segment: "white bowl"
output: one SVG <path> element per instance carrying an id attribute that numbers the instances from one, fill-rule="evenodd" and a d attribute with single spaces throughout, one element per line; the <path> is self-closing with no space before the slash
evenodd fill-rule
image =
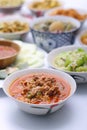
<path id="1" fill-rule="evenodd" d="M 74 43 L 75 38 L 76 34 L 80 27 L 80 25 L 81 25 L 79 21 L 71 17 L 63 16 L 49 16 L 45 17 L 42 17 L 34 19 L 31 23 L 30 21 L 30 31 L 31 31 L 34 42 L 35 43 L 40 47 L 44 49 L 44 50 L 48 52 L 54 49 L 55 48 L 66 45 L 70 45 Z M 42 22 L 44 22 L 48 20 L 58 20 L 64 22 L 69 22 L 76 26 L 76 28 L 71 30 L 72 31 L 63 32 L 59 33 L 43 32 L 39 31 L 34 29 L 34 25 L 39 23 Z"/>
<path id="2" fill-rule="evenodd" d="M 28 113 L 39 115 L 43 115 L 54 112 L 64 105 L 67 99 L 68 99 L 73 95 L 76 90 L 76 83 L 74 79 L 70 76 L 67 74 L 63 72 L 50 69 L 27 69 L 25 70 L 19 71 L 11 75 L 5 79 L 3 86 L 3 89 L 7 96 L 9 97 L 14 101 L 15 101 L 19 108 L 20 109 Z M 22 76 L 27 74 L 31 74 L 35 72 L 38 73 L 43 73 L 41 72 L 46 73 L 53 74 L 57 76 L 59 76 L 66 80 L 70 85 L 71 89 L 69 96 L 63 100 L 59 101 L 58 103 L 44 104 L 32 104 L 23 102 L 16 99 L 11 96 L 8 91 L 9 87 L 13 81 L 14 81 L 18 78 Z"/>
<path id="3" fill-rule="evenodd" d="M 10 15 L 8 16 L 7 16 L 0 18 L 0 23 L 6 22 L 17 21 L 27 23 L 29 26 L 29 21 L 30 23 L 29 19 L 23 17 L 19 15 Z M 29 32 L 29 28 L 28 30 L 25 30 L 20 32 L 8 33 L 1 33 L 0 31 L 0 38 L 9 39 L 11 40 L 20 39 L 22 35 L 28 33 Z"/>
<path id="4" fill-rule="evenodd" d="M 33 16 L 39 17 L 44 15 L 48 10 L 52 9 L 53 8 L 45 9 L 37 9 L 32 7 L 32 4 L 36 2 L 34 0 L 33 2 L 30 0 L 26 2 L 26 6 L 30 11 Z M 58 6 L 56 7 L 58 8 L 63 7 L 64 3 L 65 2 L 61 0 L 60 2 L 59 0 L 57 1 L 61 4 Z M 37 0 L 36 0 L 37 2 L 39 1 Z"/>
<path id="5" fill-rule="evenodd" d="M 63 52 L 71 51 L 77 49 L 77 48 L 81 48 L 81 46 L 77 46 L 73 45 L 72 47 L 72 45 L 70 46 L 64 47 L 66 46 L 55 49 L 48 54 L 47 61 L 50 67 L 51 67 L 57 70 L 60 70 L 60 68 L 58 68 L 55 66 L 54 65 L 54 60 L 57 55 Z M 74 72 L 62 70 L 62 71 L 66 72 L 72 76 L 76 81 L 78 83 L 87 83 L 87 72 Z M 83 48 L 87 53 L 87 47 L 82 47 Z"/>
<path id="6" fill-rule="evenodd" d="M 58 7 L 51 9 L 45 13 L 45 16 L 51 16 L 51 13 L 57 10 L 62 10 L 62 9 L 66 10 L 71 9 L 75 9 L 79 14 L 83 15 L 87 14 L 87 10 L 80 8 L 73 7 L 63 6 L 65 7 L 56 8 Z M 83 25 L 83 24 L 86 20 L 87 18 L 84 20 L 79 21 L 81 22 L 81 25 Z M 53 16 L 55 16 L 54 14 Z M 56 16 L 57 16 L 57 15 L 56 14 Z M 66 16 L 67 16 L 67 15 L 66 14 Z M 74 18 L 74 17 L 73 16 L 73 18 Z M 77 18 L 77 20 L 78 20 L 78 19 Z"/>

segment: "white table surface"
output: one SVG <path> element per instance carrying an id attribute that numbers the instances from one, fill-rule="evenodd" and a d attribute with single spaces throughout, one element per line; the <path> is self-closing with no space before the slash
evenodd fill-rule
<path id="1" fill-rule="evenodd" d="M 87 84 L 79 84 L 81 85 L 77 85 L 77 90 L 75 94 L 71 97 L 61 109 L 54 113 L 50 115 L 44 116 L 36 116 L 25 113 L 19 110 L 15 103 L 5 95 L 2 89 L 0 89 L 0 130 L 87 130 Z M 87 0 L 64 0 L 65 4 L 72 7 L 75 6 L 86 9 L 87 4 Z M 85 25 L 84 28 L 86 25 L 85 23 Z"/>

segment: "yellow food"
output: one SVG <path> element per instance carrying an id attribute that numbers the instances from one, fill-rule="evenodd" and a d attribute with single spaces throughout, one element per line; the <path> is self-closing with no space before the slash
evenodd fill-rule
<path id="1" fill-rule="evenodd" d="M 86 33 L 82 35 L 81 39 L 82 43 L 87 45 L 87 33 Z"/>
<path id="2" fill-rule="evenodd" d="M 34 2 L 31 4 L 29 6 L 30 9 L 36 9 L 40 10 L 53 8 L 61 5 L 60 4 L 57 0 L 41 0 L 43 1 L 38 1 Z"/>
<path id="3" fill-rule="evenodd" d="M 36 23 L 34 26 L 34 29 L 41 32 L 47 32 L 56 33 L 60 33 L 70 31 L 77 28 L 76 27 L 76 26 L 69 22 L 66 22 L 55 20 L 50 19 L 48 20 Z"/>
<path id="4" fill-rule="evenodd" d="M 24 22 L 16 21 L 13 21 L 9 22 L 4 22 L 0 23 L 0 33 L 11 33 L 24 31 L 28 31 L 29 30 L 29 26 L 28 23 Z"/>
<path id="5" fill-rule="evenodd" d="M 56 21 L 52 23 L 49 27 L 49 31 L 51 32 L 55 32 L 56 30 L 63 31 L 64 29 L 64 24 L 63 23 L 59 21 Z"/>
<path id="6" fill-rule="evenodd" d="M 18 6 L 22 4 L 24 0 L 0 0 L 0 6 L 3 7 L 16 6 Z"/>
<path id="7" fill-rule="evenodd" d="M 81 21 L 82 20 L 86 19 L 87 18 L 87 14 L 82 14 L 78 13 L 75 9 L 59 9 L 61 10 L 57 9 L 53 11 L 48 15 L 54 16 L 55 15 L 61 15 L 70 16 L 77 19 Z"/>

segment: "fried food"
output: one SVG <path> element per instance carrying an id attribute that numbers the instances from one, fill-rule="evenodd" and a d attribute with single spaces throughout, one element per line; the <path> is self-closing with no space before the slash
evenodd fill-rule
<path id="1" fill-rule="evenodd" d="M 87 45 L 87 32 L 85 33 L 81 36 L 81 40 L 83 44 Z"/>
<path id="2" fill-rule="evenodd" d="M 86 19 L 87 18 L 87 14 L 82 14 L 78 13 L 75 9 L 66 9 L 68 10 L 64 9 L 60 9 L 62 10 L 57 9 L 50 13 L 51 16 L 57 15 L 61 15 L 70 16 L 77 19 L 81 21 Z"/>
<path id="3" fill-rule="evenodd" d="M 24 0 L 0 0 L 0 7 L 9 7 L 12 6 L 10 7 L 18 6 L 22 4 Z"/>
<path id="4" fill-rule="evenodd" d="M 29 26 L 28 23 L 24 22 L 16 21 L 13 21 L 9 22 L 1 22 L 0 25 L 0 33 L 12 33 L 24 31 L 28 31 L 29 30 Z"/>

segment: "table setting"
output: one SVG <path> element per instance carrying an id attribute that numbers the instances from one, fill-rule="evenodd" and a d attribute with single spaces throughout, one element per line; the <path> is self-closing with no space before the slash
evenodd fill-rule
<path id="1" fill-rule="evenodd" d="M 87 118 L 86 114 L 87 110 L 87 7 L 87 0 L 75 0 L 71 1 L 65 0 L 15 0 L 12 2 L 9 0 L 1 0 L 0 5 L 0 125 L 0 129 L 3 130 L 59 130 L 87 130 Z"/>

